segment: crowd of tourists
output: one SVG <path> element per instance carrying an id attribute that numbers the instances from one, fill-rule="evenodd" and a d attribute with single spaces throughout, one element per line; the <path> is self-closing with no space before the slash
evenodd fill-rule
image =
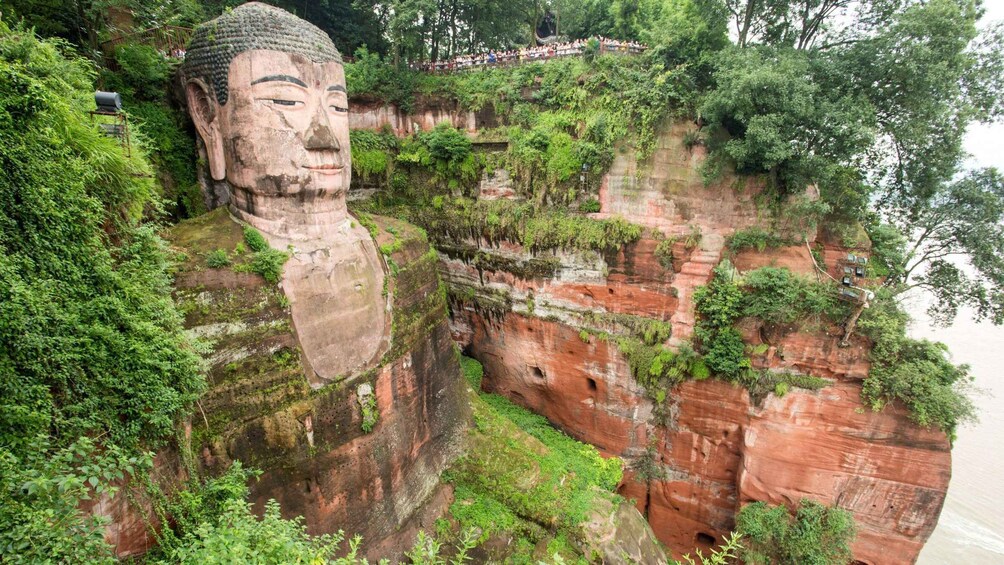
<path id="1" fill-rule="evenodd" d="M 581 39 L 573 41 L 504 51 L 489 50 L 485 53 L 460 55 L 448 60 L 412 64 L 412 69 L 433 72 L 448 72 L 497 65 L 508 65 L 545 60 L 561 57 L 581 55 L 591 41 L 598 41 L 599 53 L 611 53 L 636 54 L 642 52 L 648 48 L 641 43 L 599 37 L 591 39 Z"/>

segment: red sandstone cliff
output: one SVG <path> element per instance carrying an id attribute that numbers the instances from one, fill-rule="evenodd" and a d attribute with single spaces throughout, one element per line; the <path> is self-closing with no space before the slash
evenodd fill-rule
<path id="1" fill-rule="evenodd" d="M 637 500 L 659 538 L 679 554 L 718 541 L 734 527 L 734 516 L 741 505 L 754 499 L 794 506 L 802 496 L 852 511 L 859 528 L 852 554 L 861 563 L 913 562 L 937 522 L 950 477 L 950 445 L 944 433 L 915 427 L 900 406 L 873 413 L 860 403 L 860 382 L 868 373 L 867 343 L 860 339 L 847 348 L 839 348 L 840 328 L 775 335 L 766 353 L 754 360 L 760 367 L 793 370 L 829 379 L 832 383 L 819 391 L 794 389 L 781 399 L 771 395 L 758 405 L 745 390 L 719 381 L 687 382 L 672 390 L 665 409 L 656 410 L 614 344 L 594 338 L 584 341 L 579 328 L 616 330 L 615 314 L 626 314 L 673 322 L 671 344 L 688 340 L 694 326 L 693 290 L 709 280 L 713 268 L 725 256 L 724 239 L 737 229 L 766 224 L 765 212 L 757 209 L 752 198 L 758 189 L 748 181 L 737 191 L 733 178 L 705 187 L 696 170 L 703 156 L 682 146 L 683 125 L 663 135 L 655 155 L 639 167 L 630 153 L 619 155 L 601 187 L 602 217 L 616 215 L 680 238 L 696 231 L 702 233 L 697 246 L 674 245 L 672 269 L 663 268 L 655 256 L 656 240 L 648 238 L 601 258 L 575 253 L 556 253 L 561 264 L 554 276 L 524 279 L 507 272 L 478 271 L 459 258 L 442 261 L 443 276 L 455 287 L 511 296 L 510 313 L 488 312 L 468 303 L 454 307 L 453 337 L 486 367 L 485 389 L 500 393 L 545 416 L 568 433 L 609 453 L 636 462 L 651 444 L 666 478 L 646 484 L 629 472 L 620 491 Z M 812 258 L 804 244 L 763 252 L 744 252 L 733 258 L 742 271 L 772 264 L 814 277 Z M 838 277 L 837 260 L 849 251 L 826 236 L 819 242 L 831 274 Z M 486 252 L 528 258 L 516 245 L 481 249 Z M 748 343 L 761 339 L 755 328 L 747 328 Z M 780 227 L 793 235 L 806 226 L 789 225 Z M 808 241 L 816 239 L 815 229 L 807 229 Z"/>

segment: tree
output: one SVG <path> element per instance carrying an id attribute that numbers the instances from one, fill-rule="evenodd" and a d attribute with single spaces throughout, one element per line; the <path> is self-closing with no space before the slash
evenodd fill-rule
<path id="1" fill-rule="evenodd" d="M 816 44 L 817 39 L 831 31 L 835 24 L 835 16 L 844 15 L 847 8 L 858 3 L 853 0 L 725 0 L 725 4 L 734 24 L 738 47 L 746 47 L 755 43 L 793 47 L 797 49 L 807 49 Z M 859 4 L 868 5 L 872 2 L 862 2 Z"/>
<path id="2" fill-rule="evenodd" d="M 871 145 L 872 137 L 870 107 L 859 98 L 824 88 L 819 78 L 832 71 L 831 64 L 803 51 L 760 47 L 746 50 L 733 49 L 720 53 L 713 78 L 717 87 L 706 96 L 700 111 L 714 152 L 732 162 L 739 172 L 767 175 L 780 193 L 797 192 L 810 183 L 819 182 L 833 164 L 848 161 Z"/>
<path id="3" fill-rule="evenodd" d="M 899 249 L 894 271 L 886 278 L 885 285 L 899 293 L 914 288 L 921 288 L 933 294 L 936 300 L 928 311 L 935 321 L 947 324 L 955 317 L 960 306 L 972 306 L 977 320 L 988 320 L 998 325 L 1004 322 L 1004 177 L 994 168 L 970 172 L 958 180 L 941 186 L 932 196 L 922 201 L 907 215 L 898 219 L 900 231 L 909 235 L 909 246 L 903 241 L 895 241 L 879 249 Z"/>
<path id="4" fill-rule="evenodd" d="M 838 0 L 730 0 L 726 3 L 736 25 L 738 48 L 716 55 L 713 90 L 706 95 L 701 111 L 713 156 L 712 165 L 728 161 L 744 173 L 767 174 L 782 195 L 814 182 L 833 209 L 841 210 L 841 221 L 863 221 L 873 228 L 885 224 L 878 249 L 889 286 L 905 290 L 916 286 L 934 293 L 937 303 L 933 310 L 939 322 L 949 322 L 963 303 L 975 307 L 977 318 L 1002 323 L 1000 267 L 991 258 L 998 248 L 996 175 L 985 172 L 958 179 L 964 157 L 962 141 L 967 125 L 1001 118 L 1004 83 L 1004 24 L 988 26 L 980 33 L 976 25 L 982 13 L 979 0 L 874 0 L 852 4 Z M 895 228 L 910 242 L 910 249 L 895 250 L 888 230 Z M 970 206 L 988 206 L 964 220 L 949 213 L 948 205 L 960 210 Z M 981 242 L 949 233 L 963 228 L 980 234 Z M 965 271 L 948 259 L 953 256 L 970 263 L 975 271 Z M 835 17 L 852 9 L 856 19 Z M 876 218 L 862 204 L 872 201 Z"/>
<path id="5" fill-rule="evenodd" d="M 600 36 L 611 36 L 613 32 L 613 24 L 609 0 L 553 0 L 550 5 L 557 15 L 558 25 L 558 33 L 571 39 L 582 39 Z"/>

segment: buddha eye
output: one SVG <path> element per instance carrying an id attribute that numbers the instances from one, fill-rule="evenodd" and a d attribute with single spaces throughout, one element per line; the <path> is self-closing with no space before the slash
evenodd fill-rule
<path id="1" fill-rule="evenodd" d="M 348 112 L 348 108 L 336 105 L 330 105 L 329 107 L 338 112 Z"/>
<path id="2" fill-rule="evenodd" d="M 304 102 L 301 100 L 293 100 L 281 98 L 270 98 L 264 97 L 258 99 L 263 105 L 274 107 L 282 107 L 292 109 L 304 106 Z"/>

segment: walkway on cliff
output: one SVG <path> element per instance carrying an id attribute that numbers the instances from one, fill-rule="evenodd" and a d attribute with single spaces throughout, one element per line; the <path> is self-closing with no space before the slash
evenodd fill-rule
<path id="1" fill-rule="evenodd" d="M 411 69 L 436 73 L 461 71 L 504 66 L 510 66 L 571 56 L 582 56 L 593 41 L 598 54 L 612 53 L 630 55 L 640 54 L 647 50 L 647 46 L 636 42 L 616 40 L 600 37 L 572 41 L 506 51 L 490 51 L 486 53 L 460 55 L 448 60 L 420 63 L 412 63 Z"/>

